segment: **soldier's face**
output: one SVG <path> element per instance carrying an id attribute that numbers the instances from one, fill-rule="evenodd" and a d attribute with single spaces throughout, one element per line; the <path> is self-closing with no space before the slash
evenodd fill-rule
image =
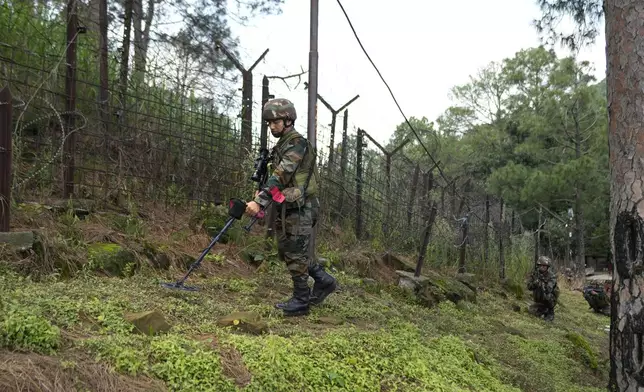
<path id="1" fill-rule="evenodd" d="M 277 138 L 281 137 L 285 127 L 284 120 L 282 119 L 277 119 L 279 120 L 274 120 L 268 121 L 268 124 L 272 135 Z"/>
<path id="2" fill-rule="evenodd" d="M 546 265 L 540 265 L 539 268 L 540 272 L 544 273 L 548 270 L 548 266 Z"/>

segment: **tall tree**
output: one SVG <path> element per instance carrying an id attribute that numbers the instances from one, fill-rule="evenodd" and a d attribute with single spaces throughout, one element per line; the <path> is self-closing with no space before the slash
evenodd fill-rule
<path id="1" fill-rule="evenodd" d="M 609 391 L 638 392 L 644 388 L 644 378 L 642 374 L 644 345 L 644 292 L 643 260 L 644 256 L 644 208 L 641 204 L 644 190 L 644 106 L 638 103 L 644 101 L 644 53 L 636 48 L 644 47 L 644 35 L 640 33 L 644 27 L 644 8 L 639 0 L 606 0 L 602 3 L 598 0 L 539 0 L 544 16 L 537 26 L 550 28 L 551 33 L 553 16 L 562 15 L 573 15 L 579 29 L 576 37 L 586 37 L 591 39 L 595 38 L 603 16 L 605 23 L 607 65 L 606 76 L 611 184 L 610 229 L 613 269 L 613 286 L 611 302 L 610 354 L 611 364 Z M 579 40 L 568 40 L 573 48 L 579 45 Z"/>

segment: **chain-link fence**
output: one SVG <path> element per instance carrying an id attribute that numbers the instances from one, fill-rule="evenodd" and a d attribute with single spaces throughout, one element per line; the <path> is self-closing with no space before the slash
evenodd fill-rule
<path id="1" fill-rule="evenodd" d="M 190 53 L 181 53 L 181 45 L 156 44 L 154 53 L 148 48 L 145 67 L 141 68 L 141 48 L 134 48 L 134 69 L 128 64 L 129 58 L 122 53 L 125 42 L 118 40 L 116 32 L 104 34 L 105 22 L 98 26 L 84 26 L 76 16 L 92 10 L 69 12 L 76 2 L 69 2 L 66 10 L 22 9 L 4 4 L 0 10 L 0 18 L 6 20 L 0 44 L 0 82 L 10 87 L 13 97 L 13 123 L 8 131 L 13 135 L 12 192 L 15 199 L 80 198 L 93 199 L 124 206 L 131 202 L 149 202 L 169 208 L 184 207 L 204 203 L 220 203 L 228 198 L 251 194 L 255 185 L 249 181 L 255 155 L 260 145 L 269 147 L 273 140 L 267 140 L 265 124 L 258 123 L 261 130 L 250 135 L 252 118 L 243 111 L 254 105 L 244 105 L 238 117 L 230 114 L 231 97 L 238 102 L 246 102 L 247 95 L 239 97 L 235 87 L 247 94 L 254 86 L 241 86 L 220 69 L 205 72 L 198 61 L 189 65 Z M 344 125 L 331 137 L 329 127 L 318 126 L 318 152 L 321 176 L 322 229 L 339 229 L 384 250 L 419 252 L 429 223 L 433 222 L 432 239 L 428 251 L 437 261 L 455 264 L 463 245 L 475 246 L 468 258 L 488 260 L 499 242 L 499 233 L 510 234 L 512 224 L 506 224 L 509 211 L 501 214 L 498 201 L 488 201 L 489 218 L 485 218 L 485 201 L 468 201 L 463 206 L 463 191 L 435 176 L 435 169 L 406 157 L 404 146 L 381 146 L 363 129 L 348 129 L 345 109 L 336 119 Z M 268 86 L 265 78 L 262 88 L 262 102 L 269 98 Z M 177 53 L 162 53 L 163 48 Z"/>

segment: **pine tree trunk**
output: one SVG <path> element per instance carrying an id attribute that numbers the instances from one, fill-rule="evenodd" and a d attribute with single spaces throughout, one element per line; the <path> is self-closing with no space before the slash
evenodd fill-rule
<path id="1" fill-rule="evenodd" d="M 611 244 L 613 256 L 613 293 L 611 301 L 610 361 L 611 365 L 609 391 L 636 392 L 644 389 L 644 340 L 644 303 L 642 292 L 644 288 L 643 266 L 644 248 L 644 206 L 641 202 L 644 194 L 644 87 L 644 52 L 638 48 L 644 47 L 644 8 L 641 1 L 627 0 L 606 0 L 604 4 L 606 25 L 607 53 L 607 86 L 611 183 L 611 204 L 610 212 Z"/>
<path id="2" fill-rule="evenodd" d="M 490 202 L 489 195 L 486 194 L 485 201 L 485 214 L 484 221 L 485 219 L 484 232 L 484 262 L 486 266 L 489 261 L 489 233 L 490 211 Z"/>

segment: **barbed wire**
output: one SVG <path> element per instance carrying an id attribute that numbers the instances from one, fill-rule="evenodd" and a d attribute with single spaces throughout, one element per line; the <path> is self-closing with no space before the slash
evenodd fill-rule
<path id="1" fill-rule="evenodd" d="M 40 97 L 34 97 L 43 101 L 49 106 L 53 113 L 48 115 L 44 115 L 33 120 L 25 124 L 21 127 L 21 131 L 30 126 L 46 119 L 53 117 L 57 118 L 62 134 L 60 145 L 55 153 L 50 160 L 42 164 L 40 168 L 35 170 L 32 174 L 28 174 L 25 179 L 13 186 L 15 192 L 34 178 L 39 175 L 49 166 L 62 154 L 65 142 L 70 136 L 81 129 L 85 128 L 88 123 L 87 118 L 82 113 L 75 111 L 70 112 L 68 111 L 59 113 L 52 103 Z M 78 116 L 84 120 L 84 124 L 71 130 L 70 132 L 66 133 L 65 128 L 61 115 L 74 115 Z"/>

